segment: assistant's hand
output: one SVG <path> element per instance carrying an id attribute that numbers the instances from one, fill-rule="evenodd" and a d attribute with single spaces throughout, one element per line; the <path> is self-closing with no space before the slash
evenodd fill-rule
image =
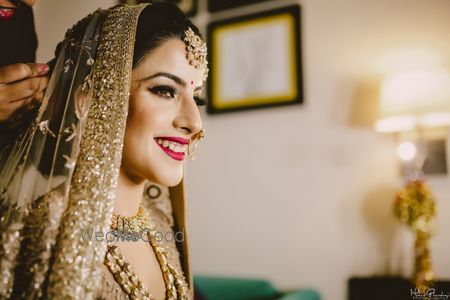
<path id="1" fill-rule="evenodd" d="M 36 102 L 40 102 L 42 100 L 44 91 L 48 83 L 48 79 L 45 75 L 48 73 L 49 69 L 48 65 L 44 64 L 28 64 L 21 63 L 0 67 L 0 122 L 7 121 L 18 108 L 32 108 Z"/>

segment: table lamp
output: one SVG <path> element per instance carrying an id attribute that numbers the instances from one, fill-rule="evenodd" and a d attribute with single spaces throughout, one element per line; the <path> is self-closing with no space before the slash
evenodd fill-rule
<path id="1" fill-rule="evenodd" d="M 446 69 L 438 67 L 412 70 L 392 74 L 384 78 L 381 85 L 379 117 L 375 124 L 376 131 L 395 134 L 398 139 L 399 144 L 397 152 L 401 160 L 406 183 L 404 189 L 397 193 L 394 207 L 394 211 L 400 221 L 410 226 L 416 235 L 415 248 L 415 258 L 413 279 L 417 289 L 424 292 L 434 284 L 434 274 L 432 267 L 429 241 L 435 229 L 435 200 L 428 185 L 425 181 L 423 169 L 424 163 L 427 157 L 427 140 L 433 133 L 440 132 L 441 138 L 445 139 L 445 132 L 450 125 L 450 75 Z"/>

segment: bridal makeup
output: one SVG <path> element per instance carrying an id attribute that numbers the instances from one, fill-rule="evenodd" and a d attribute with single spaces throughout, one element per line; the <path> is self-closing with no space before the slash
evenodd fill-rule
<path id="1" fill-rule="evenodd" d="M 176 97 L 180 96 L 180 89 L 176 87 L 178 86 L 185 90 L 188 86 L 185 80 L 171 73 L 161 72 L 154 74 L 140 80 L 144 85 L 148 83 L 150 86 L 149 91 L 156 96 L 166 99 L 171 100 Z M 189 140 L 181 137 L 171 136 L 173 137 L 158 137 L 154 139 L 164 152 L 170 157 L 175 160 L 180 161 L 184 160 L 186 155 L 187 147 Z M 202 86 L 199 86 L 194 89 L 194 94 L 193 99 L 198 107 L 206 104 L 206 100 L 201 97 Z M 191 80 L 189 85 L 193 86 L 196 81 Z M 159 80 L 163 80 L 162 84 L 158 84 Z M 168 83 L 164 83 L 165 79 L 168 79 Z"/>
<path id="2" fill-rule="evenodd" d="M 189 137 L 199 132 L 202 127 L 202 122 L 199 107 L 206 104 L 206 100 L 202 98 L 203 70 L 190 65 L 186 58 L 185 42 L 174 38 L 168 40 L 150 53 L 133 69 L 130 93 L 129 112 L 125 132 L 122 165 L 126 174 L 134 181 L 146 179 L 169 186 L 175 186 L 182 180 L 184 173 L 184 163 L 186 159 Z"/>

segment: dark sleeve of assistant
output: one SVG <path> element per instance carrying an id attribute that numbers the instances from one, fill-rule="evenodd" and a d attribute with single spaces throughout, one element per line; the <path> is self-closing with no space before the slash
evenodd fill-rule
<path id="1" fill-rule="evenodd" d="M 15 63 L 26 63 L 35 62 L 37 45 L 37 38 L 35 30 L 33 13 L 32 8 L 25 5 L 22 5 L 17 8 L 12 18 L 8 20 L 0 20 L 0 45 L 1 43 L 0 52 L 0 67 L 3 66 Z"/>

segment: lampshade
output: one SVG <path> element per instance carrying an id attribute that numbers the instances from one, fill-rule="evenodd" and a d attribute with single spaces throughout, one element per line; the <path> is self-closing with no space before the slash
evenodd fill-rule
<path id="1" fill-rule="evenodd" d="M 387 76 L 383 81 L 381 86 L 379 118 L 375 125 L 375 130 L 383 132 L 400 132 L 413 130 L 419 126 L 423 128 L 450 126 L 450 76 L 448 71 L 443 68 L 430 68 L 398 73 Z"/>

